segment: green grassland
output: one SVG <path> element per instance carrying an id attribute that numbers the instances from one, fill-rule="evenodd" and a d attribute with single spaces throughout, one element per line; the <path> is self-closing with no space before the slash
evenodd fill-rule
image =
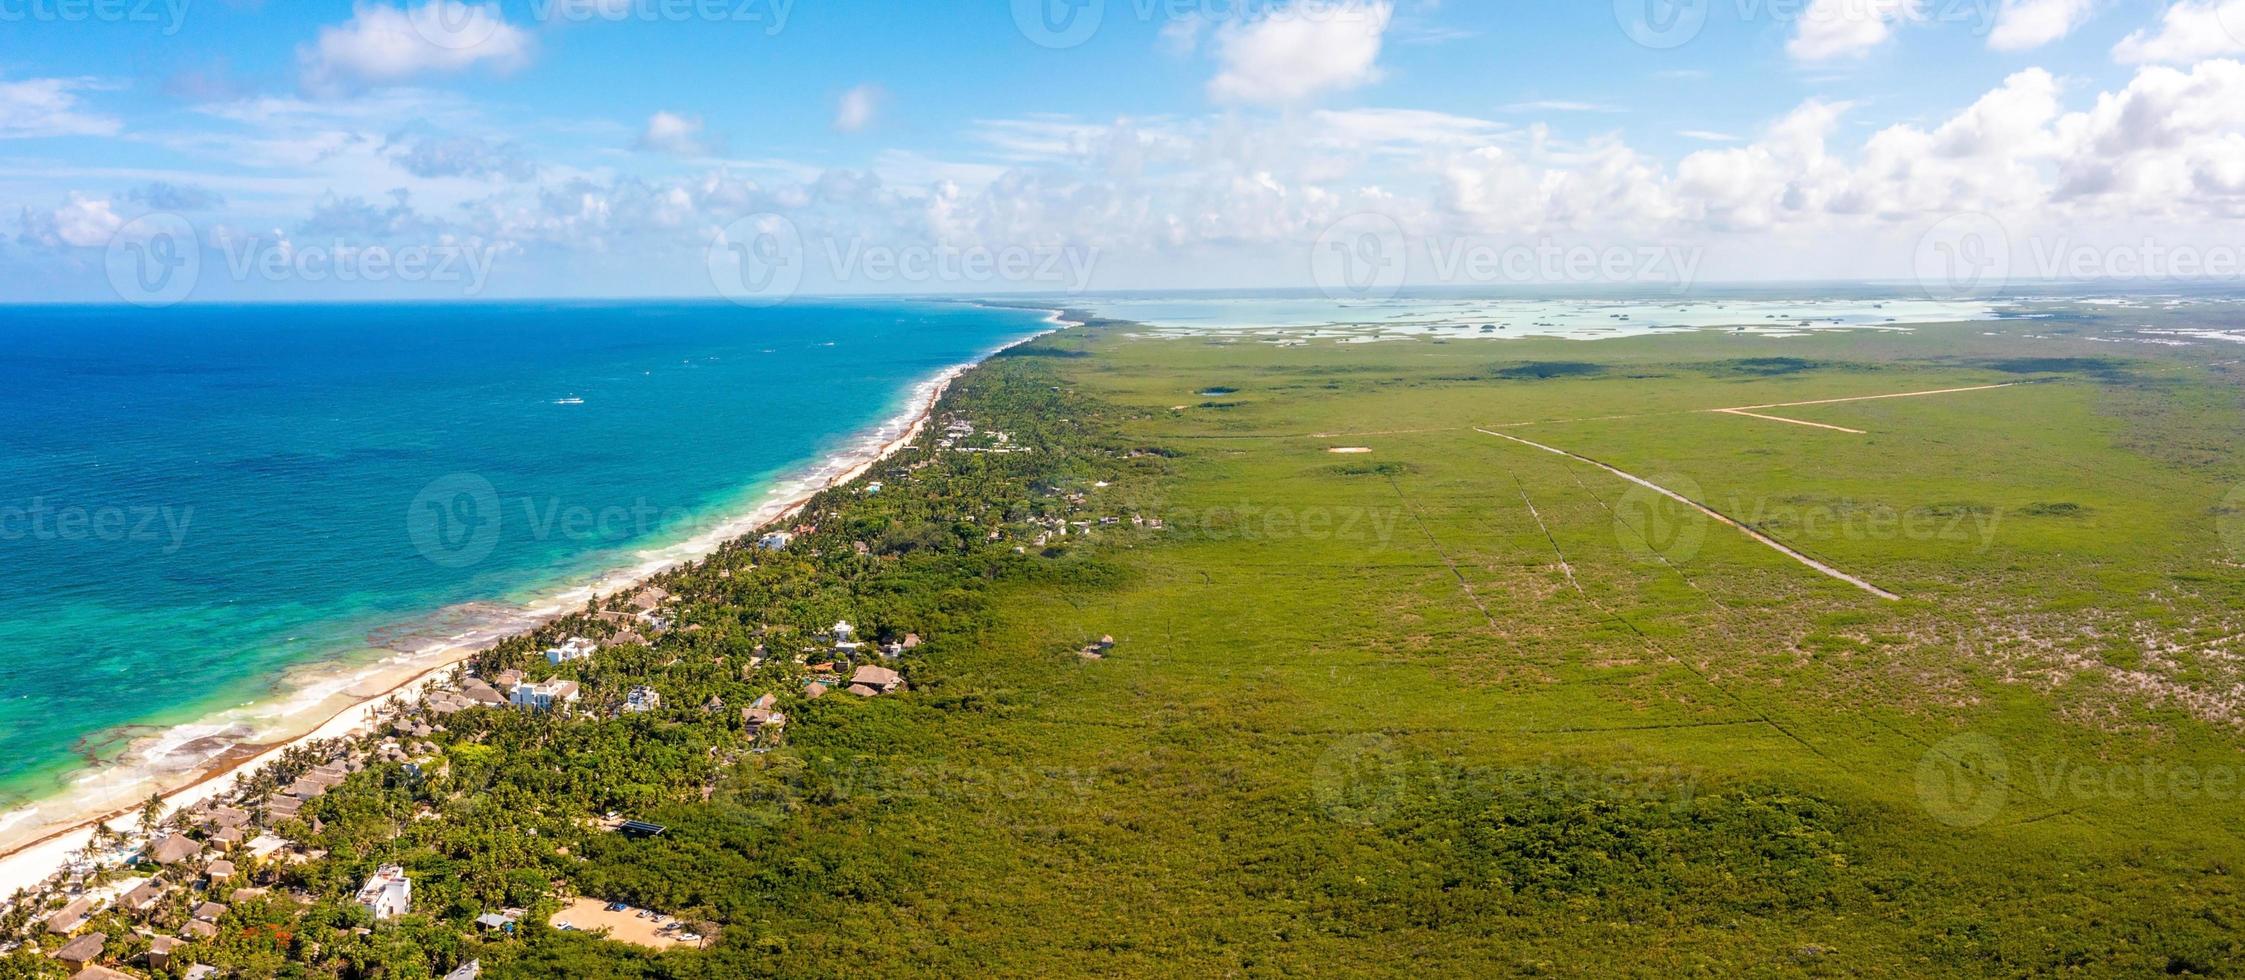
<path id="1" fill-rule="evenodd" d="M 2232 872 L 2243 852 L 2234 704 L 2245 573 L 2222 542 L 2223 498 L 2242 476 L 2236 369 L 2199 352 L 2095 342 L 2100 325 L 2080 319 L 2058 332 L 2039 320 L 1777 339 L 1698 333 L 1635 340 L 1272 345 L 1207 338 L 1151 341 L 1113 323 L 1048 340 L 1042 362 L 1064 386 L 1118 410 L 1125 441 L 1166 453 L 1166 476 L 1110 489 L 1111 510 L 1164 517 L 1169 527 L 1116 547 L 1112 582 L 1004 592 L 996 623 L 929 666 L 915 701 L 876 704 L 896 741 L 796 745 L 904 777 L 834 801 L 788 833 L 882 856 L 882 877 L 853 889 L 775 894 L 754 925 L 776 971 L 1182 974 L 2114 974 L 2235 972 L 2245 903 Z M 1673 486 L 1903 598 L 1882 601 L 1583 464 L 1475 430 L 1516 433 Z M 1866 435 L 1707 413 L 1704 409 L 2009 383 L 2015 388 L 1772 410 Z M 1122 641 L 1109 661 L 1077 662 L 1072 647 L 1102 632 Z"/>

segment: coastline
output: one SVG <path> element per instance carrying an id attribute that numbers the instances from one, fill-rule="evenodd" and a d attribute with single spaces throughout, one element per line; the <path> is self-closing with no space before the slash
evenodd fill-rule
<path id="1" fill-rule="evenodd" d="M 459 664 L 508 637 L 539 627 L 583 605 L 590 597 L 632 589 L 669 570 L 705 557 L 723 546 L 790 519 L 822 491 L 851 482 L 918 439 L 944 394 L 959 377 L 995 356 L 1081 323 L 1059 307 L 977 305 L 1045 313 L 1044 328 L 951 366 L 909 388 L 904 411 L 857 435 L 847 446 L 772 485 L 750 509 L 679 541 L 642 550 L 638 561 L 506 612 L 496 623 L 471 628 L 418 649 L 349 668 L 338 678 L 334 661 L 309 663 L 300 669 L 305 682 L 271 700 L 247 707 L 280 714 L 262 740 L 225 740 L 243 734 L 243 721 L 223 718 L 176 725 L 140 740 L 126 753 L 162 762 L 168 750 L 220 742 L 222 747 L 183 767 L 148 767 L 129 786 L 111 785 L 74 797 L 70 789 L 0 814 L 0 902 L 49 878 L 92 840 L 93 828 L 136 814 L 149 796 L 160 796 L 168 810 L 191 806 L 231 788 L 238 777 L 258 771 L 299 745 L 346 736 L 367 727 L 377 708 L 396 697 L 414 698 Z M 75 778 L 72 787 L 108 782 L 122 767 L 94 766 Z"/>

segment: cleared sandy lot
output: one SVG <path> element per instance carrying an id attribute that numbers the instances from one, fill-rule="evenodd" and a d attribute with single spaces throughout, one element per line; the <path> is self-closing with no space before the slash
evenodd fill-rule
<path id="1" fill-rule="evenodd" d="M 606 903 L 590 898 L 576 898 L 549 921 L 556 929 L 566 926 L 577 930 L 591 932 L 605 930 L 611 940 L 625 942 L 660 951 L 679 946 L 705 946 L 715 937 L 705 936 L 696 941 L 681 939 L 686 930 L 676 919 L 644 910 L 609 911 Z"/>

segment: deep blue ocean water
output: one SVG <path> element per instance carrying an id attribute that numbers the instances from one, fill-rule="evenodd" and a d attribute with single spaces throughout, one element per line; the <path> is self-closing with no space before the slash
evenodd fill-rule
<path id="1" fill-rule="evenodd" d="M 914 384 L 1042 328 L 1042 314 L 948 303 L 870 301 L 749 310 L 728 305 L 627 302 L 185 307 L 154 311 L 105 307 L 0 307 L 0 586 L 0 806 L 49 792 L 84 758 L 116 753 L 125 737 L 266 696 L 286 668 L 365 653 L 371 633 L 478 600 L 520 601 L 624 564 L 642 548 L 683 537 L 716 515 L 744 511 L 759 493 L 904 410 Z"/>

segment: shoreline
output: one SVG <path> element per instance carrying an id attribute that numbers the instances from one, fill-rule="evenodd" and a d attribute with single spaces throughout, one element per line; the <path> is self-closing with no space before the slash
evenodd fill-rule
<path id="1" fill-rule="evenodd" d="M 300 717 L 284 714 L 284 732 L 310 721 L 308 731 L 231 744 L 176 773 L 157 769 L 138 780 L 129 797 L 160 796 L 168 812 L 202 802 L 302 745 L 342 737 L 366 727 L 377 709 L 397 696 L 417 696 L 455 667 L 506 638 L 542 627 L 596 596 L 636 588 L 667 571 L 708 556 L 726 544 L 757 534 L 798 514 L 816 495 L 855 480 L 920 438 L 946 391 L 963 375 L 998 355 L 1081 323 L 1062 308 L 979 304 L 989 308 L 1046 313 L 1043 329 L 995 347 L 911 386 L 903 411 L 858 434 L 842 448 L 774 484 L 749 510 L 681 540 L 644 549 L 644 559 L 511 610 L 500 624 L 472 628 L 420 649 L 385 657 L 347 672 L 343 678 L 323 677 L 262 704 L 304 704 Z M 68 806 L 68 787 L 52 797 L 32 801 L 0 816 L 0 854 L 0 907 L 19 891 L 48 880 L 92 840 L 94 828 L 136 814 L 142 807 L 116 788 L 34 825 L 26 840 L 6 840 L 7 831 L 39 817 L 40 807 Z M 159 745 L 211 722 L 170 725 L 164 733 L 139 740 Z M 114 771 L 95 765 L 74 780 L 75 786 L 99 781 Z M 331 675 L 338 664 L 331 662 L 302 665 L 306 675 Z M 230 726 L 185 741 L 190 744 L 238 730 Z"/>

